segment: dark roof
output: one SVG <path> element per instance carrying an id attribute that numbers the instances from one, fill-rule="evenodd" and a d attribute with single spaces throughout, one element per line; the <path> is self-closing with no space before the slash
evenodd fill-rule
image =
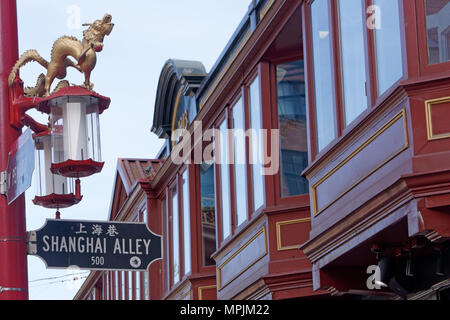
<path id="1" fill-rule="evenodd" d="M 158 135 L 159 138 L 169 138 L 171 127 L 171 118 L 178 91 L 184 86 L 191 89 L 196 90 L 204 78 L 207 74 L 205 69 L 202 63 L 197 61 L 193 61 L 169 59 L 165 64 L 161 72 L 158 84 L 154 113 L 152 132 Z"/>
<path id="2" fill-rule="evenodd" d="M 126 190 L 128 195 L 133 187 L 139 179 L 145 179 L 151 175 L 151 171 L 156 172 L 159 168 L 162 163 L 162 160 L 138 159 L 122 158 L 118 158 L 117 171 L 119 174 Z"/>
<path id="3" fill-rule="evenodd" d="M 171 118 L 177 94 L 182 87 L 193 88 L 197 102 L 197 106 L 201 106 L 201 102 L 208 93 L 209 89 L 220 76 L 223 70 L 227 68 L 228 63 L 232 61 L 235 54 L 243 43 L 250 31 L 254 30 L 259 22 L 259 17 L 261 12 L 269 3 L 273 3 L 273 0 L 251 0 L 247 12 L 209 73 L 207 73 L 201 62 L 170 59 L 165 64 L 160 75 L 156 97 L 153 121 L 152 130 L 159 138 L 169 139 L 171 132 Z"/>
<path id="4" fill-rule="evenodd" d="M 113 187 L 110 205 L 108 220 L 114 220 L 117 214 L 118 213 L 135 186 L 139 180 L 153 176 L 155 172 L 159 169 L 164 160 L 143 159 L 123 158 L 119 158 L 117 162 L 117 167 Z"/>

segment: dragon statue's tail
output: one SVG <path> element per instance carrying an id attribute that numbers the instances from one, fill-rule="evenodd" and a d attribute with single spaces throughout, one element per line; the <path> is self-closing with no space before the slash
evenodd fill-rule
<path id="1" fill-rule="evenodd" d="M 48 67 L 49 62 L 42 58 L 36 50 L 28 50 L 22 54 L 14 66 L 8 78 L 8 83 L 10 87 L 11 87 L 18 72 L 20 68 L 29 62 L 34 61 L 38 62 L 42 66 L 47 69 Z"/>
<path id="2" fill-rule="evenodd" d="M 45 76 L 44 74 L 40 74 L 34 87 L 28 87 L 24 88 L 24 95 L 28 97 L 41 97 L 45 95 Z M 59 82 L 51 94 L 53 94 L 60 90 L 61 89 L 70 86 L 69 82 L 66 80 L 64 80 Z"/>

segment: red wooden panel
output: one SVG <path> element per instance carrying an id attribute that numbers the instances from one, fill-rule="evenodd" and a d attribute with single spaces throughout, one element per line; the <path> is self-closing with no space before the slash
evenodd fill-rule
<path id="1" fill-rule="evenodd" d="M 313 185 L 313 198 L 314 214 L 317 214 L 324 210 L 353 188 L 363 180 L 391 160 L 408 147 L 408 140 L 406 130 L 406 116 L 403 110 L 382 127 L 366 141 L 364 142 L 318 182 Z"/>
<path id="2" fill-rule="evenodd" d="M 212 286 L 199 287 L 198 290 L 198 299 L 201 300 L 216 300 L 217 298 L 217 289 L 215 285 L 210 285 Z"/>
<path id="3" fill-rule="evenodd" d="M 299 246 L 304 243 L 309 239 L 310 223 L 310 218 L 304 219 L 298 219 L 292 220 L 280 221 L 276 223 L 277 229 L 277 247 L 278 251 L 291 250 L 298 250 Z"/>
<path id="4" fill-rule="evenodd" d="M 433 135 L 445 135 L 450 137 L 450 97 L 448 100 L 443 102 L 430 105 L 431 121 L 433 131 Z"/>

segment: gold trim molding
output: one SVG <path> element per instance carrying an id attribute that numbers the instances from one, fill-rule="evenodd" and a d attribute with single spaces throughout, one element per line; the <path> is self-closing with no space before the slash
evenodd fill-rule
<path id="1" fill-rule="evenodd" d="M 280 221 L 276 222 L 276 227 L 277 247 L 277 251 L 285 251 L 289 250 L 298 249 L 301 244 L 301 243 L 293 245 L 287 246 L 282 246 L 281 239 L 281 226 L 295 224 L 306 223 L 311 221 L 311 218 L 305 218 L 301 219 L 296 219 L 292 220 Z"/>
<path id="2" fill-rule="evenodd" d="M 179 104 L 180 102 L 180 98 L 182 93 L 183 87 L 180 87 L 177 93 L 176 97 L 174 110 L 172 115 L 171 132 L 171 138 L 172 148 L 175 144 L 174 134 L 175 128 L 175 119 L 178 109 Z"/>
<path id="3" fill-rule="evenodd" d="M 409 147 L 409 142 L 406 117 L 406 110 L 402 109 L 400 112 L 384 125 L 368 139 L 349 155 L 317 182 L 312 187 L 311 195 L 312 199 L 313 215 L 317 216 L 327 209 L 355 187 L 404 151 Z M 401 118 L 403 118 L 404 134 L 405 142 L 404 146 L 387 158 L 361 178 L 346 189 L 321 209 L 318 211 L 317 196 L 317 188 L 331 176 L 340 169 L 358 154 L 364 150 L 367 146 L 388 129 Z"/>
<path id="4" fill-rule="evenodd" d="M 425 101 L 426 124 L 427 128 L 427 137 L 428 141 L 450 138 L 450 132 L 447 133 L 435 134 L 434 135 L 433 128 L 431 112 L 431 107 L 434 105 L 450 102 L 450 97 L 444 97 L 442 98 L 434 99 Z"/>
<path id="5" fill-rule="evenodd" d="M 203 291 L 206 290 L 217 288 L 217 286 L 215 285 L 210 285 L 208 286 L 202 286 L 198 287 L 198 298 L 199 300 L 203 300 Z"/>
<path id="6" fill-rule="evenodd" d="M 267 242 L 267 238 L 266 227 L 264 226 L 254 235 L 242 246 L 228 258 L 219 266 L 217 268 L 217 286 L 218 290 L 221 290 L 249 269 L 256 263 L 268 254 Z M 264 232 L 264 253 L 259 256 L 251 262 L 249 263 L 247 267 L 239 272 L 235 275 L 227 282 L 222 286 L 221 283 L 221 272 L 224 266 L 232 260 L 241 252 L 248 246 L 257 238 L 262 234 Z"/>

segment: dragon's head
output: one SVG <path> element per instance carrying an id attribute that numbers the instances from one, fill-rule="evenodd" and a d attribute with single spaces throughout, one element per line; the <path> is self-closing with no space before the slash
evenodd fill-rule
<path id="1" fill-rule="evenodd" d="M 89 26 L 89 28 L 83 32 L 84 38 L 88 43 L 91 48 L 95 51 L 98 52 L 102 51 L 104 38 L 105 36 L 110 34 L 114 26 L 111 22 L 113 17 L 109 14 L 105 14 L 102 20 L 97 20 L 90 24 L 84 24 L 84 26 Z"/>

